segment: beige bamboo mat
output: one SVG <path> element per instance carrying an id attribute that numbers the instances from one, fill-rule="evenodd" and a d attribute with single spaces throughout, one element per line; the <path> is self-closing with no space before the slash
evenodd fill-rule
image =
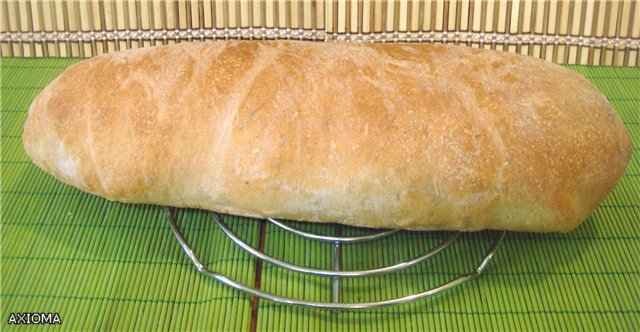
<path id="1" fill-rule="evenodd" d="M 531 55 L 558 63 L 617 66 L 640 66 L 640 5 L 637 0 L 584 1 L 479 0 L 475 1 L 391 1 L 369 0 L 313 1 L 309 0 L 263 1 L 232 0 L 226 1 L 164 1 L 154 0 L 80 1 L 22 1 L 0 1 L 0 51 L 2 56 L 33 57 L 89 57 L 118 50 L 187 41 L 237 38 L 252 39 L 298 39 L 328 41 L 396 41 L 449 43 L 488 48 Z"/>

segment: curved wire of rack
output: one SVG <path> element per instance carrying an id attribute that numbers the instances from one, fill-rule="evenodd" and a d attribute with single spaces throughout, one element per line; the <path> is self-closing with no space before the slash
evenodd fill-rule
<path id="1" fill-rule="evenodd" d="M 204 265 L 185 238 L 174 217 L 171 208 L 165 207 L 165 214 L 172 230 L 184 251 L 199 272 L 233 288 L 258 297 L 279 303 L 307 307 L 325 309 L 352 310 L 374 308 L 406 303 L 433 296 L 468 281 L 476 278 L 482 274 L 505 236 L 506 231 L 500 232 L 489 247 L 484 257 L 474 270 L 460 275 L 436 287 L 411 295 L 381 301 L 354 303 L 348 303 L 340 302 L 340 278 L 369 276 L 389 273 L 407 268 L 425 260 L 441 252 L 459 238 L 461 232 L 453 232 L 443 241 L 420 255 L 405 261 L 391 265 L 372 269 L 362 270 L 345 271 L 340 269 L 341 250 L 343 244 L 367 242 L 377 240 L 388 237 L 399 232 L 399 230 L 385 230 L 370 234 L 358 236 L 328 236 L 305 232 L 276 219 L 268 218 L 267 221 L 284 230 L 308 239 L 333 243 L 333 270 L 325 270 L 306 267 L 289 263 L 261 252 L 244 241 L 236 235 L 217 213 L 209 212 L 210 216 L 216 225 L 237 245 L 257 258 L 280 267 L 296 272 L 332 278 L 332 302 L 318 302 L 286 297 L 263 291 L 236 281 L 222 274 L 211 270 Z"/>

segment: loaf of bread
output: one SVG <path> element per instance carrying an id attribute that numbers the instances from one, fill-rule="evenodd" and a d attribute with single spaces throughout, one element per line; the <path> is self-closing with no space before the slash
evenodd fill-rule
<path id="1" fill-rule="evenodd" d="M 578 227 L 617 184 L 631 155 L 631 142 L 627 130 L 604 96 L 577 72 L 530 57 L 467 47 L 419 44 L 352 44 L 274 41 L 224 41 L 182 44 L 125 51 L 97 57 L 72 65 L 38 95 L 30 109 L 23 136 L 24 149 L 38 166 L 65 183 L 113 201 L 197 208 L 252 217 L 340 223 L 359 226 L 426 230 L 465 230 L 495 229 L 519 231 L 566 232 Z"/>

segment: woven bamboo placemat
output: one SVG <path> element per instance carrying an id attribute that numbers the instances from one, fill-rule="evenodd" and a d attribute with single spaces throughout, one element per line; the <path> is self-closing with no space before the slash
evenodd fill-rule
<path id="1" fill-rule="evenodd" d="M 569 67 L 582 73 L 603 91 L 622 118 L 632 136 L 634 149 L 630 164 L 619 185 L 582 227 L 569 234 L 509 234 L 484 277 L 435 298 L 388 309 L 339 313 L 288 307 L 260 300 L 253 309 L 251 298 L 198 274 L 181 251 L 158 207 L 126 205 L 101 199 L 64 185 L 39 170 L 25 155 L 20 137 L 30 102 L 43 87 L 77 59 L 62 58 L 2 58 L 1 109 L 1 280 L 1 325 L 5 328 L 11 312 L 58 312 L 64 329 L 163 329 L 250 330 L 252 326 L 260 330 L 323 330 L 329 328 L 415 330 L 466 329 L 535 330 L 545 329 L 592 330 L 640 330 L 640 153 L 640 68 Z M 489 231 L 465 236 L 448 255 L 425 266 L 420 265 L 393 276 L 349 280 L 343 284 L 344 297 L 355 300 L 406 294 L 445 279 L 471 265 L 475 258 L 471 254 L 481 253 L 493 235 Z M 177 217 L 186 236 L 211 268 L 252 286 L 256 276 L 256 261 L 226 238 L 201 210 L 179 210 Z M 385 243 L 394 250 L 382 252 L 373 244 L 344 249 L 343 258 L 353 268 L 379 266 L 408 257 L 442 237 L 438 232 L 425 235 L 403 234 Z M 331 253 L 329 247 L 294 237 L 267 225 L 264 241 L 265 252 L 299 263 L 329 268 Z M 263 264 L 260 275 L 262 286 L 285 294 L 320 300 L 329 300 L 329 281 L 311 277 L 304 277 Z M 229 225 L 252 245 L 258 247 L 261 224 L 251 219 L 226 216 Z M 297 225 L 315 231 L 331 231 L 322 225 Z"/>

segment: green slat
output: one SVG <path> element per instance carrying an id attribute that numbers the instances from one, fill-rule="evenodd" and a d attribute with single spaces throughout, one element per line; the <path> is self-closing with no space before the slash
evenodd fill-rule
<path id="1" fill-rule="evenodd" d="M 174 240 L 161 210 L 153 206 L 132 206 L 104 200 L 64 185 L 38 170 L 23 152 L 20 136 L 29 105 L 40 89 L 78 59 L 45 58 L 37 59 L 1 58 L 2 81 L 1 144 L 0 176 L 2 253 L 1 316 L 5 320 L 10 312 L 59 312 L 65 329 L 160 329 L 249 330 L 251 318 L 251 298 L 197 274 Z M 634 154 L 618 187 L 580 228 L 570 234 L 509 234 L 484 277 L 437 297 L 406 305 L 370 311 L 337 313 L 282 306 L 261 300 L 258 309 L 258 330 L 390 329 L 395 330 L 544 330 L 640 330 L 640 269 L 637 264 L 640 249 L 640 68 L 567 66 L 584 74 L 605 93 L 633 136 Z M 430 261 L 392 275 L 343 280 L 341 289 L 343 301 L 376 300 L 410 294 L 441 283 L 478 263 L 495 232 L 465 234 L 453 246 Z M 176 215 L 183 230 L 208 266 L 251 286 L 254 282 L 256 261 L 225 237 L 201 210 L 179 210 Z M 372 268 L 413 257 L 444 239 L 446 233 L 404 234 L 374 244 L 348 245 L 343 248 L 342 269 Z M 270 225 L 266 228 L 265 253 L 300 264 L 326 269 L 332 266 L 332 246 L 298 238 Z M 262 290 L 313 300 L 329 301 L 331 281 L 321 277 L 302 276 L 264 263 L 261 276 Z M 226 216 L 231 227 L 254 247 L 258 247 L 260 224 L 252 219 Z M 298 228 L 332 235 L 334 227 L 297 223 Z M 361 229 L 343 228 L 343 234 L 362 234 Z"/>

